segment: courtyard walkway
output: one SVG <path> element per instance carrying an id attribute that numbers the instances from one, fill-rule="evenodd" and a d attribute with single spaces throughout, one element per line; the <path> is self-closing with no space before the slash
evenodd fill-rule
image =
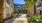
<path id="1" fill-rule="evenodd" d="M 13 19 L 16 20 L 12 23 L 28 23 L 27 20 L 26 15 L 28 14 L 18 14 L 20 15 L 19 18 Z"/>

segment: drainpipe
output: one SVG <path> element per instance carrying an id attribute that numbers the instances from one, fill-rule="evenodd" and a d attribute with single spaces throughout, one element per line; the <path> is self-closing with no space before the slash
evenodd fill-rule
<path id="1" fill-rule="evenodd" d="M 42 7 L 42 0 L 41 1 L 41 9 Z"/>

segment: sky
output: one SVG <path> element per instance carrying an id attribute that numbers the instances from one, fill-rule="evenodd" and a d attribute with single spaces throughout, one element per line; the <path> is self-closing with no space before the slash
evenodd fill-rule
<path id="1" fill-rule="evenodd" d="M 14 0 L 14 3 L 23 4 L 25 4 L 24 0 Z"/>

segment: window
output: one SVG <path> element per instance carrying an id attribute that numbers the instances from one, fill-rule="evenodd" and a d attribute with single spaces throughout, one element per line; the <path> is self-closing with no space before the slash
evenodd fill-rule
<path id="1" fill-rule="evenodd" d="M 42 0 L 41 1 L 42 3 Z"/>
<path id="2" fill-rule="evenodd" d="M 6 1 L 10 6 L 10 0 L 6 0 Z"/>
<path id="3" fill-rule="evenodd" d="M 36 7 L 41 7 L 41 2 L 40 4 Z"/>
<path id="4" fill-rule="evenodd" d="M 40 15 L 42 15 L 42 10 L 40 10 Z"/>

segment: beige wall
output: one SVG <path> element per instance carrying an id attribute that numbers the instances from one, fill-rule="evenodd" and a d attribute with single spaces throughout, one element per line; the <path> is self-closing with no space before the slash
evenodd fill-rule
<path id="1" fill-rule="evenodd" d="M 10 6 L 6 1 L 6 0 L 4 2 L 5 11 L 4 9 L 4 19 L 12 16 L 11 14 L 13 11 L 13 7 L 14 9 L 13 4 L 12 0 L 9 0 L 10 4 Z"/>
<path id="2" fill-rule="evenodd" d="M 0 0 L 0 23 L 3 23 L 1 22 L 5 23 L 3 21 L 3 19 L 5 19 L 7 15 L 6 16 L 7 12 L 6 14 L 7 9 L 6 11 L 7 7 L 6 8 L 7 3 L 6 5 L 6 0 Z M 10 17 L 11 12 L 10 11 L 12 11 L 11 8 L 13 9 L 13 7 L 11 7 L 11 5 L 10 5 L 9 12 L 10 12 L 9 15 Z M 10 0 L 11 3 L 9 4 L 13 3 L 11 2 Z M 13 4 L 12 5 L 13 6 Z"/>

